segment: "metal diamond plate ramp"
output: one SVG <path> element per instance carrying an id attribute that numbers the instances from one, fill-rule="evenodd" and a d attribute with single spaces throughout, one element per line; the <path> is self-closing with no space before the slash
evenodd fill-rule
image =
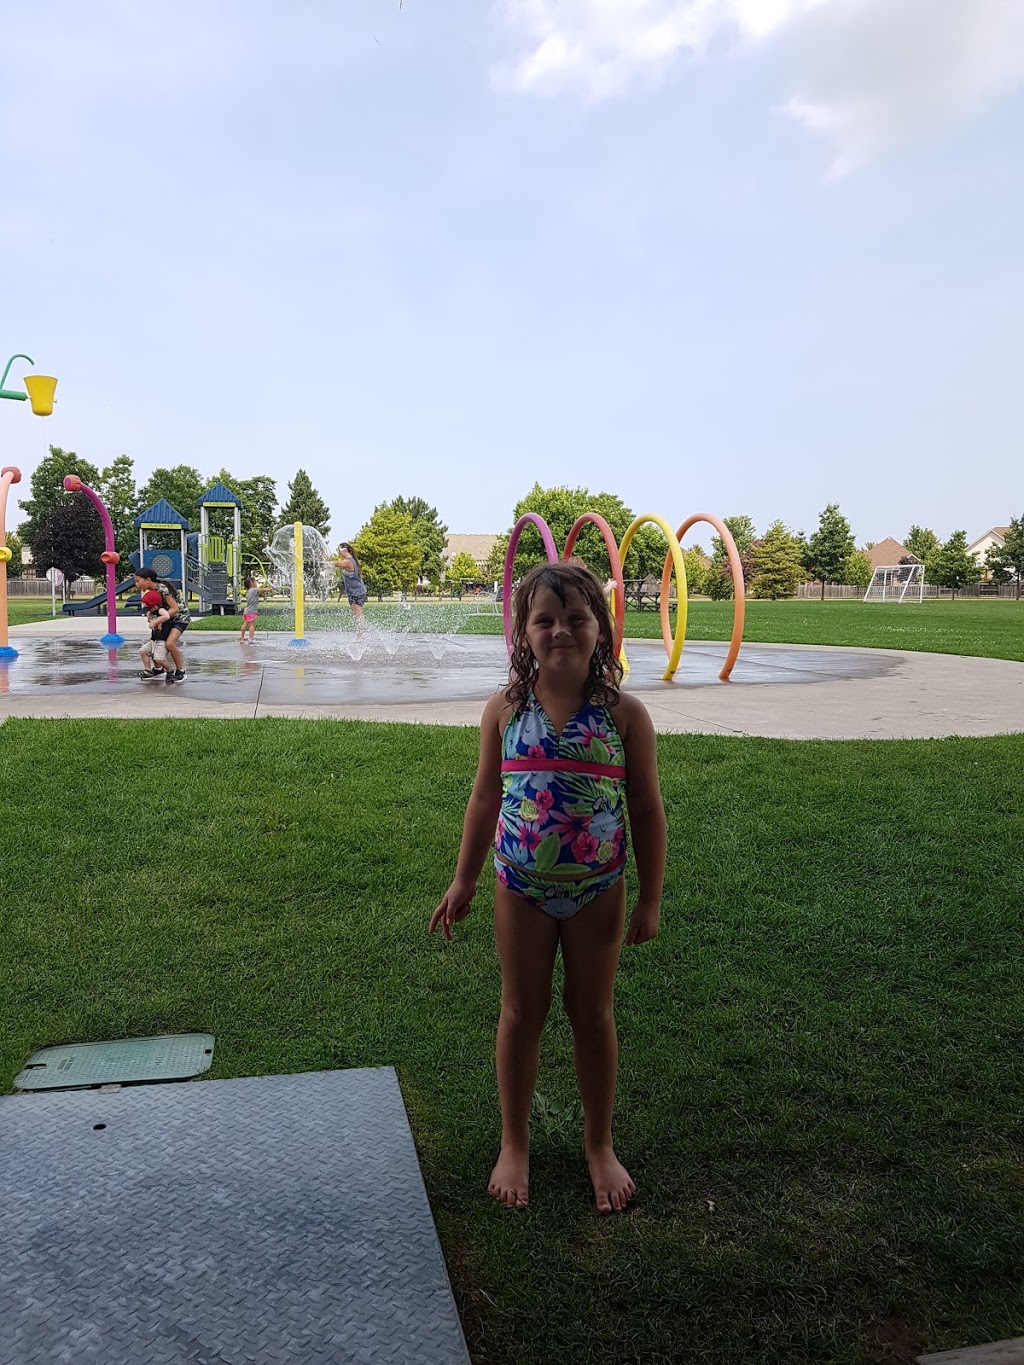
<path id="1" fill-rule="evenodd" d="M 5 1365 L 93 1365 L 273 1365 L 301 1361 L 468 1365 L 468 1358 L 395 1073 L 384 1068 L 163 1085 L 114 1091 L 93 1090 L 0 1097 L 0 1364 Z"/>
<path id="2" fill-rule="evenodd" d="M 117 1083 L 150 1082 L 185 1079 L 209 1070 L 213 1059 L 214 1037 L 208 1034 L 194 1033 L 54 1046 L 34 1053 L 15 1080 L 15 1088 L 23 1090 L 38 1090 Z"/>

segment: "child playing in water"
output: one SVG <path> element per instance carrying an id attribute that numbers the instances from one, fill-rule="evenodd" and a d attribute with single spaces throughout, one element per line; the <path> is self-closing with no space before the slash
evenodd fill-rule
<path id="1" fill-rule="evenodd" d="M 623 671 L 614 654 L 612 624 L 601 584 L 588 569 L 562 563 L 538 566 L 525 576 L 516 594 L 509 687 L 490 698 L 483 711 L 479 765 L 467 809 L 455 878 L 431 917 L 430 933 L 440 924 L 446 939 L 470 910 L 479 875 L 493 839 L 496 876 L 494 917 L 503 988 L 497 1038 L 497 1072 L 502 1124 L 501 1147 L 487 1191 L 509 1208 L 527 1206 L 529 1195 L 529 1111 L 538 1073 L 540 1035 L 550 1004 L 555 954 L 561 945 L 565 981 L 563 998 L 573 1031 L 575 1066 L 584 1113 L 584 1147 L 598 1212 L 621 1211 L 635 1192 L 635 1184 L 613 1150 L 611 1129 L 617 1065 L 613 989 L 625 920 L 626 806 L 632 831 L 640 892 L 630 917 L 626 943 L 639 944 L 657 935 L 666 851 L 666 825 L 657 772 L 655 733 L 647 711 L 637 699 L 617 690 Z"/>
<path id="2" fill-rule="evenodd" d="M 151 680 L 164 675 L 168 650 L 166 642 L 170 627 L 170 614 L 163 606 L 163 600 L 160 591 L 150 590 L 142 594 L 141 602 L 146 611 L 147 622 L 151 631 L 150 639 L 146 641 L 139 651 L 140 662 L 143 666 L 139 676 L 144 680 Z"/>
<path id="3" fill-rule="evenodd" d="M 244 642 L 247 630 L 249 635 L 249 643 L 254 644 L 255 631 L 259 610 L 259 592 L 256 578 L 251 576 L 244 579 L 244 585 L 246 592 L 243 615 L 243 624 L 239 638 L 239 642 Z"/>

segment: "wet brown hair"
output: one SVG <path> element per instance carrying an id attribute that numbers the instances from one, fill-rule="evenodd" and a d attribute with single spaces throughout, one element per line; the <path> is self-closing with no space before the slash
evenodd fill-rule
<path id="1" fill-rule="evenodd" d="M 543 587 L 551 589 L 564 607 L 569 591 L 577 591 L 598 622 L 599 636 L 584 684 L 584 694 L 587 701 L 612 706 L 617 705 L 623 668 L 613 650 L 613 622 L 601 583 L 591 571 L 581 564 L 560 562 L 539 565 L 528 571 L 518 586 L 513 599 L 512 647 L 508 688 L 504 694 L 519 715 L 525 709 L 539 669 L 526 638 L 526 627 L 536 592 Z"/>

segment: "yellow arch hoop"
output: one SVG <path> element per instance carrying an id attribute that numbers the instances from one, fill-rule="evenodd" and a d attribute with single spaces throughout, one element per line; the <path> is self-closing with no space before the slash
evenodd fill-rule
<path id="1" fill-rule="evenodd" d="M 678 667 L 685 639 L 687 620 L 687 585 L 684 559 L 678 539 L 668 522 L 658 514 L 641 514 L 634 520 L 625 533 L 619 547 L 620 561 L 624 564 L 629 546 L 637 530 L 646 523 L 653 523 L 661 530 L 668 544 L 670 556 L 675 568 L 677 592 L 677 618 L 674 639 L 671 631 L 667 591 L 661 592 L 660 611 L 662 637 L 668 656 L 668 666 L 663 676 L 664 681 L 671 682 Z"/>

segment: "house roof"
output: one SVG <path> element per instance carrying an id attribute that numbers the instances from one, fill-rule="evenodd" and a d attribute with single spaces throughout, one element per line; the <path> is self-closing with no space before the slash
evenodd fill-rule
<path id="1" fill-rule="evenodd" d="M 446 564 L 450 564 L 459 553 L 468 553 L 476 563 L 481 564 L 487 560 L 498 538 L 498 534 L 449 534 L 442 557 Z"/>
<path id="2" fill-rule="evenodd" d="M 153 526 L 175 526 L 183 528 L 187 531 L 191 530 L 191 523 L 181 514 L 165 499 L 161 498 L 158 502 L 138 515 L 133 521 L 133 525 L 136 529 Z"/>
<path id="3" fill-rule="evenodd" d="M 197 506 L 235 506 L 241 508 L 243 504 L 240 498 L 221 481 L 219 481 L 203 493 L 198 500 Z"/>
<path id="4" fill-rule="evenodd" d="M 916 562 L 920 562 L 916 556 L 912 556 L 905 546 L 892 537 L 888 537 L 865 552 L 868 556 L 873 570 L 880 567 L 898 565 L 902 559 L 909 557 Z"/>

